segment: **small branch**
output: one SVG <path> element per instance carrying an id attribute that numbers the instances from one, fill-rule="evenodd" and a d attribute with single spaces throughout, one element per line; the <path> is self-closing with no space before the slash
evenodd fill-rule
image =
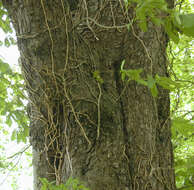
<path id="1" fill-rule="evenodd" d="M 24 153 L 31 145 L 30 144 L 28 145 L 18 152 L 14 154 L 7 158 L 7 159 L 11 159 L 19 155 Z"/>

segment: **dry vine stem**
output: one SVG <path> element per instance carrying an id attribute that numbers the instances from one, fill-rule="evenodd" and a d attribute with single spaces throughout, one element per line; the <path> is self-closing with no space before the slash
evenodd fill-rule
<path id="1" fill-rule="evenodd" d="M 143 33 L 139 28 L 135 16 L 135 4 L 131 4 L 126 8 L 123 0 L 102 0 L 98 1 L 88 0 L 79 0 L 76 5 L 67 5 L 67 1 L 59 0 L 54 1 L 48 0 L 40 0 L 40 4 L 36 4 L 36 10 L 33 14 L 30 9 L 34 1 L 28 0 L 24 17 L 33 21 L 31 34 L 24 26 L 17 33 L 18 41 L 20 46 L 23 71 L 30 100 L 31 140 L 33 147 L 42 159 L 46 158 L 46 172 L 42 173 L 37 169 L 38 176 L 47 178 L 51 181 L 55 180 L 57 184 L 64 183 L 69 176 L 80 177 L 92 188 L 96 188 L 95 183 L 99 185 L 99 189 L 113 190 L 116 185 L 122 190 L 127 188 L 137 190 L 148 189 L 158 183 L 158 179 L 168 184 L 169 177 L 164 169 L 165 165 L 161 158 L 170 164 L 165 153 L 166 149 L 161 153 L 158 140 L 162 135 L 163 142 L 169 143 L 168 94 L 165 90 L 159 89 L 161 97 L 153 99 L 148 88 L 133 81 L 127 84 L 122 81 L 120 75 L 120 65 L 124 59 L 126 69 L 138 69 L 143 68 L 142 77 L 149 75 L 154 76 L 159 71 L 161 75 L 166 76 L 166 66 L 158 64 L 167 61 L 161 46 L 166 47 L 166 38 L 161 28 L 157 28 L 149 22 L 148 33 Z M 105 82 L 100 82 L 93 77 L 96 71 Z M 23 23 L 31 24 L 20 19 L 19 27 Z M 38 22 L 38 27 L 34 29 L 34 23 Z M 19 5 L 16 9 L 22 9 Z M 168 185 L 165 189 L 171 189 Z"/>
<path id="2" fill-rule="evenodd" d="M 46 109 L 49 117 L 44 120 L 49 119 L 49 126 L 45 130 L 45 152 L 49 151 L 50 149 L 55 150 L 54 162 L 54 166 L 49 160 L 49 156 L 47 153 L 47 159 L 49 164 L 54 170 L 56 178 L 56 184 L 61 184 L 61 176 L 62 171 L 60 171 L 62 168 L 63 153 L 59 147 L 60 140 L 62 136 L 58 130 L 58 125 L 59 121 L 54 121 L 54 115 L 52 105 L 49 105 L 51 97 L 49 97 L 50 91 L 45 92 L 45 96 L 47 103 L 47 107 Z M 95 19 L 89 16 L 88 6 L 86 0 L 83 0 L 84 10 L 86 15 L 76 27 L 79 27 L 85 21 L 88 28 L 92 33 L 94 38 L 99 41 L 98 35 L 92 27 L 91 23 L 92 23 L 101 29 L 110 30 L 117 29 L 119 32 L 119 29 L 126 29 L 130 24 L 131 30 L 132 28 L 132 33 L 137 40 L 141 43 L 147 55 L 147 56 L 151 63 L 151 74 L 152 72 L 152 66 L 153 62 L 149 52 L 146 46 L 141 38 L 137 35 L 133 26 L 133 22 L 129 18 L 127 11 L 123 12 L 127 17 L 127 23 L 121 25 L 117 25 L 116 21 L 116 17 L 113 9 L 113 5 L 110 0 L 111 16 L 112 14 L 113 25 L 104 25 L 99 22 Z M 44 0 L 41 0 L 41 4 L 43 11 L 45 19 L 45 24 L 47 28 L 49 35 L 51 43 L 50 53 L 51 61 L 51 70 L 52 76 L 56 91 L 56 95 L 60 95 L 58 83 L 56 77 L 55 65 L 54 54 L 54 41 L 52 35 L 52 30 L 58 27 L 53 27 L 49 26 L 48 21 Z M 63 88 L 64 98 L 66 98 L 70 108 L 72 112 L 76 122 L 80 128 L 84 137 L 91 147 L 92 144 L 85 132 L 83 125 L 78 116 L 79 116 L 73 104 L 69 94 L 67 90 L 66 79 L 64 79 L 62 83 L 63 83 Z M 69 53 L 70 49 L 69 44 L 70 44 L 69 40 L 69 30 L 67 20 L 67 12 L 64 4 L 62 0 L 61 0 L 61 4 L 63 11 L 63 17 L 65 17 L 61 19 L 65 22 L 64 28 L 65 26 L 66 41 L 63 43 L 66 43 L 66 47 L 65 66 L 63 72 L 64 73 L 68 71 Z M 101 84 L 97 81 L 97 86 L 99 91 L 99 95 L 95 95 L 92 97 L 96 97 L 96 102 L 94 102 L 97 106 L 97 133 L 96 137 L 97 141 L 100 137 L 101 119 L 101 101 L 103 94 Z M 73 169 L 67 145 L 66 146 L 66 154 L 68 155 L 68 159 L 71 167 L 71 172 L 73 172 Z M 121 100 L 127 86 L 120 92 L 116 102 Z M 66 140 L 66 144 L 68 144 L 68 138 L 65 131 L 64 134 Z M 51 77 L 49 73 L 51 72 L 47 68 L 48 77 Z M 86 114 L 90 121 L 95 124 L 95 122 L 91 120 L 89 116 Z M 59 160 L 58 166 L 56 168 L 56 162 Z M 27 38 L 31 37 L 35 37 L 36 35 L 31 36 L 26 36 Z M 125 156 L 129 162 L 126 154 Z M 139 168 L 141 163 L 139 161 Z M 120 6 L 122 3 L 120 0 Z M 73 29 L 76 30 L 75 26 Z M 80 68 L 79 64 L 77 67 Z M 139 148 L 144 151 L 141 147 Z M 20 37 L 25 37 L 24 35 Z M 96 64 L 94 60 L 94 65 Z M 88 85 L 90 90 L 90 85 Z M 66 106 L 63 104 L 64 108 Z M 67 130 L 67 123 L 66 128 Z"/>

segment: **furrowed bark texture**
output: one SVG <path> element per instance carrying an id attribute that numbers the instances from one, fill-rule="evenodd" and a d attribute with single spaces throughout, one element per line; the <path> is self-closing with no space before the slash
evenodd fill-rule
<path id="1" fill-rule="evenodd" d="M 173 163 L 169 114 L 169 92 L 159 87 L 159 94 L 157 98 L 153 98 L 148 88 L 133 81 L 123 82 L 120 75 L 120 67 L 123 60 L 125 60 L 124 69 L 143 69 L 142 77 L 153 75 L 167 76 L 166 59 L 165 52 L 168 40 L 164 30 L 149 23 L 147 32 L 141 32 L 135 23 L 129 31 L 126 26 L 134 16 L 134 8 L 132 4 L 126 12 L 123 1 L 107 0 L 79 0 L 75 1 L 53 0 L 4 0 L 4 5 L 8 11 L 16 31 L 21 58 L 23 74 L 29 96 L 30 137 L 33 148 L 34 190 L 40 190 L 41 184 L 39 179 L 44 177 L 51 181 L 56 181 L 56 184 L 64 183 L 70 176 L 80 179 L 92 190 L 175 190 Z"/>

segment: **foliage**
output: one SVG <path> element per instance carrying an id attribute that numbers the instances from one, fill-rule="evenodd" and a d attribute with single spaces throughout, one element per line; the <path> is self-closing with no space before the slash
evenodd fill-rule
<path id="1" fill-rule="evenodd" d="M 28 133 L 28 120 L 26 116 L 26 111 L 24 106 L 26 98 L 25 97 L 23 92 L 25 91 L 24 88 L 24 82 L 23 78 L 20 73 L 16 72 L 14 72 L 11 68 L 8 63 L 6 63 L 0 56 L 0 112 L 0 116 L 5 118 L 5 123 L 10 127 L 11 127 L 13 122 L 18 124 L 18 129 L 13 130 L 12 136 L 12 140 L 17 140 L 17 142 L 25 142 L 26 144 Z M 2 3 L 1 1 L 0 4 L 0 27 L 7 35 L 4 40 L 4 43 L 2 41 L 1 44 L 2 46 L 3 44 L 7 47 L 11 45 L 15 45 L 16 43 L 14 38 L 10 35 L 12 32 L 12 28 L 10 22 L 10 20 L 7 14 L 7 11 L 3 8 Z"/>
<path id="2" fill-rule="evenodd" d="M 186 187 L 183 189 L 189 190 L 193 189 L 194 169 L 193 162 L 194 164 L 194 156 L 193 152 L 194 142 L 194 135 L 193 130 L 194 126 L 193 117 L 194 119 L 193 113 L 194 103 L 193 94 L 194 96 L 193 85 L 194 81 L 193 80 L 193 73 L 194 61 L 193 57 L 194 53 L 193 45 L 193 39 L 185 36 L 182 36 L 178 45 L 177 45 L 172 42 L 169 45 L 168 53 L 172 64 L 169 65 L 172 78 L 182 83 L 182 89 L 178 91 L 171 94 L 172 119 L 172 139 L 174 147 L 175 161 L 175 170 L 177 187 L 181 188 Z"/>
<path id="3" fill-rule="evenodd" d="M 136 4 L 137 2 L 136 13 L 136 20 L 139 20 L 139 25 L 141 29 L 145 32 L 148 30 L 147 26 L 147 22 L 148 18 L 155 24 L 159 26 L 159 25 L 163 24 L 163 20 L 157 15 L 161 13 L 161 11 L 166 12 L 168 12 L 167 5 L 166 1 L 164 0 L 133 0 Z"/>
<path id="4" fill-rule="evenodd" d="M 100 75 L 99 71 L 97 69 L 95 72 L 94 70 L 93 76 L 97 82 L 101 83 L 102 84 L 104 82 Z"/>
<path id="5" fill-rule="evenodd" d="M 65 184 L 55 185 L 55 182 L 51 183 L 53 182 L 47 182 L 49 181 L 45 178 L 42 178 L 40 179 L 42 183 L 42 185 L 41 190 L 89 190 L 88 188 L 84 187 L 84 186 L 78 179 L 74 179 L 70 177 L 66 182 Z"/>
<path id="6" fill-rule="evenodd" d="M 7 11 L 3 8 L 2 1 L 0 1 L 0 26 L 2 30 L 6 33 L 12 33 L 12 30 L 9 17 L 8 16 Z"/>
<path id="7" fill-rule="evenodd" d="M 124 60 L 121 65 L 121 77 L 123 81 L 128 77 L 128 82 L 131 80 L 133 80 L 140 84 L 141 84 L 148 87 L 150 90 L 154 98 L 155 97 L 156 97 L 158 93 L 157 86 L 158 85 L 162 86 L 162 87 L 171 91 L 175 90 L 179 88 L 181 88 L 181 83 L 179 82 L 174 81 L 170 78 L 166 77 L 162 77 L 156 74 L 154 78 L 150 75 L 147 76 L 147 79 L 145 79 L 141 78 L 140 74 L 141 74 L 143 70 L 141 69 L 129 69 L 127 70 L 123 69 L 125 62 Z"/>
<path id="8" fill-rule="evenodd" d="M 125 0 L 126 9 L 127 8 L 128 8 L 130 4 L 135 3 L 136 5 L 136 16 L 135 20 L 138 21 L 139 26 L 142 31 L 146 32 L 148 29 L 148 22 L 150 21 L 157 26 L 164 26 L 165 29 L 168 35 L 175 43 L 179 43 L 179 33 L 184 34 L 188 36 L 194 37 L 194 21 L 193 23 L 194 18 L 194 14 L 192 13 L 186 13 L 182 14 L 179 10 L 173 9 L 169 9 L 167 4 L 165 0 Z"/>
<path id="9" fill-rule="evenodd" d="M 23 93 L 24 89 L 23 79 L 21 75 L 21 74 L 12 71 L 9 65 L 3 61 L 1 59 L 0 62 L 0 87 L 1 91 L 0 98 L 0 114 L 2 118 L 2 115 L 5 119 L 5 123 L 10 127 L 11 127 L 13 122 L 17 123 L 19 127 L 18 128 L 18 129 L 13 131 L 12 140 L 16 140 L 19 142 L 21 141 L 26 142 L 26 138 L 28 134 L 28 120 L 25 113 L 26 113 L 24 106 L 24 103 L 25 97 Z"/>
<path id="10" fill-rule="evenodd" d="M 18 152 L 12 157 L 10 154 L 13 154 L 13 146 L 15 152 L 21 149 L 22 143 L 27 143 L 28 135 L 28 119 L 27 119 L 25 107 L 24 107 L 26 99 L 24 95 L 24 82 L 23 78 L 20 73 L 17 69 L 13 69 L 12 66 L 7 63 L 2 56 L 5 56 L 0 53 L 0 136 L 1 140 L 0 145 L 0 185 L 3 189 L 6 186 L 11 189 L 19 189 L 19 177 L 21 173 L 26 173 L 25 168 L 28 163 L 26 160 L 29 160 L 29 156 L 22 157 L 23 150 Z M 16 44 L 15 40 L 12 33 L 13 33 L 9 17 L 7 16 L 7 12 L 2 6 L 2 1 L 0 1 L 0 35 L 4 32 L 4 40 L 1 35 L 0 46 L 8 47 Z M 9 140 L 21 142 L 19 146 Z M 29 153 L 29 150 L 25 149 L 25 153 Z M 31 170 L 27 170 L 28 175 Z M 20 163 L 23 161 L 25 163 Z"/>

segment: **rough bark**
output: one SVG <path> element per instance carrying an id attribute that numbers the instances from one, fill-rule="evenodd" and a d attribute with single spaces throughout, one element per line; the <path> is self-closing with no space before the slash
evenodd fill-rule
<path id="1" fill-rule="evenodd" d="M 127 12 L 124 8 L 123 1 L 109 0 L 81 0 L 77 1 L 51 0 L 4 0 L 4 5 L 8 11 L 16 31 L 21 58 L 23 72 L 29 97 L 30 137 L 33 148 L 34 190 L 40 190 L 41 185 L 39 179 L 44 177 L 51 181 L 56 181 L 56 184 L 64 183 L 70 176 L 80 179 L 92 190 L 175 190 L 169 111 L 169 92 L 160 87 L 158 98 L 153 98 L 148 88 L 133 81 L 126 83 L 121 80 L 120 73 L 120 66 L 124 59 L 126 63 L 125 68 L 135 69 L 142 68 L 144 78 L 147 74 L 167 76 L 166 59 L 165 51 L 168 39 L 162 27 L 157 27 L 149 23 L 147 32 L 142 32 L 135 23 L 129 32 L 126 26 L 134 16 L 133 4 Z M 93 73 L 98 73 L 96 78 Z"/>

